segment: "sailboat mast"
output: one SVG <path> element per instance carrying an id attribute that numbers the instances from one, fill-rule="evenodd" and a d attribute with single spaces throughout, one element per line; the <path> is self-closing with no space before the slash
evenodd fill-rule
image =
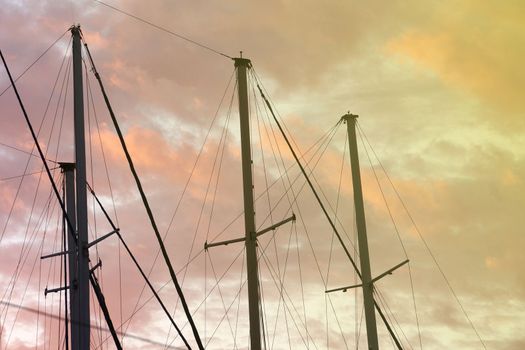
<path id="1" fill-rule="evenodd" d="M 234 58 L 235 66 L 237 69 L 238 91 L 240 122 L 241 146 L 243 181 L 244 207 L 245 229 L 245 242 L 247 269 L 248 297 L 249 305 L 250 336 L 251 350 L 261 350 L 261 337 L 260 333 L 261 327 L 260 313 L 258 270 L 257 253 L 256 248 L 257 244 L 256 239 L 255 216 L 253 194 L 253 183 L 250 133 L 247 82 L 247 70 L 251 67 L 251 63 L 249 59 L 241 58 Z"/>
<path id="2" fill-rule="evenodd" d="M 78 291 L 78 311 L 79 335 L 72 334 L 72 338 L 78 336 L 78 350 L 89 350 L 90 338 L 90 317 L 89 294 L 89 256 L 87 244 L 88 242 L 88 228 L 86 178 L 85 132 L 84 123 L 83 86 L 80 26 L 73 26 L 71 30 L 73 38 L 73 77 L 74 99 L 74 124 L 75 146 L 76 186 L 76 208 L 78 248 L 77 285 Z M 74 284 L 71 288 L 75 288 Z"/>
<path id="3" fill-rule="evenodd" d="M 352 177 L 357 230 L 359 253 L 362 278 L 362 284 L 364 304 L 368 343 L 368 349 L 373 350 L 378 350 L 378 342 L 373 293 L 373 284 L 372 280 L 367 237 L 365 215 L 363 201 L 362 189 L 355 127 L 356 125 L 356 120 L 358 116 L 349 113 L 342 117 L 345 121 L 347 125 Z"/>

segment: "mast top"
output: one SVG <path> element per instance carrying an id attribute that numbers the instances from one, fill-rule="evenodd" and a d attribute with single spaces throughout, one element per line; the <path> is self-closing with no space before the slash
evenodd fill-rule
<path id="1" fill-rule="evenodd" d="M 350 120 L 356 121 L 355 120 L 360 116 L 353 114 L 350 113 L 350 112 L 346 112 L 348 113 L 344 115 L 340 119 L 346 122 L 348 122 Z"/>
<path id="2" fill-rule="evenodd" d="M 250 59 L 242 58 L 242 54 L 241 52 L 241 57 L 235 58 L 232 59 L 235 61 L 235 67 L 243 66 L 247 68 L 251 68 L 252 66 L 251 61 Z"/>
<path id="3" fill-rule="evenodd" d="M 70 27 L 69 31 L 70 30 L 73 35 L 78 34 L 80 34 L 81 30 L 80 29 L 80 24 L 74 24 Z"/>

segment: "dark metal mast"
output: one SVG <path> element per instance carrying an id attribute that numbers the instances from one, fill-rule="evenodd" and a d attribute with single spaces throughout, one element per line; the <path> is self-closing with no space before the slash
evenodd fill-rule
<path id="1" fill-rule="evenodd" d="M 255 225 L 255 219 L 251 149 L 249 114 L 248 99 L 247 72 L 251 67 L 251 61 L 241 57 L 239 58 L 234 58 L 237 75 L 239 107 L 240 123 L 241 149 L 243 180 L 243 193 L 245 228 L 245 234 L 243 237 L 219 242 L 208 243 L 207 241 L 204 246 L 206 250 L 211 247 L 240 242 L 244 242 L 246 251 L 248 294 L 251 350 L 259 350 L 262 348 L 261 337 L 261 328 L 262 322 L 260 314 L 260 304 L 258 270 L 257 245 L 257 237 L 273 230 L 289 222 L 296 220 L 295 214 L 257 232 Z"/>
<path id="2" fill-rule="evenodd" d="M 362 191 L 360 172 L 355 126 L 356 120 L 358 116 L 349 113 L 341 118 L 346 121 L 348 133 L 349 147 L 351 166 L 355 209 L 359 251 L 363 296 L 367 331 L 368 345 L 368 349 L 373 350 L 379 350 L 378 342 L 373 293 L 373 281 L 372 281 L 367 237 L 365 216 Z"/>
<path id="3" fill-rule="evenodd" d="M 253 184 L 249 116 L 247 82 L 247 70 L 251 67 L 251 63 L 249 59 L 241 58 L 234 58 L 235 66 L 237 69 L 238 91 L 240 123 L 242 163 L 243 179 L 244 210 L 245 226 L 245 242 L 247 269 L 250 333 L 251 350 L 261 350 L 261 323 L 259 311 L 260 304 L 259 297 L 258 267 L 256 245 L 257 247 L 257 234 L 255 226 L 255 216 L 253 196 Z"/>
<path id="4" fill-rule="evenodd" d="M 89 273 L 88 229 L 86 178 L 85 132 L 84 125 L 83 86 L 82 68 L 81 45 L 80 26 L 72 26 L 71 31 L 73 38 L 73 76 L 74 98 L 74 123 L 75 145 L 76 185 L 76 208 L 77 238 L 78 250 L 77 255 L 78 259 L 77 272 L 78 304 L 77 302 L 79 328 L 78 335 L 72 333 L 72 340 L 77 336 L 78 346 L 72 349 L 89 350 L 90 338 L 90 314 L 89 291 Z M 73 284 L 70 288 L 76 288 Z"/>

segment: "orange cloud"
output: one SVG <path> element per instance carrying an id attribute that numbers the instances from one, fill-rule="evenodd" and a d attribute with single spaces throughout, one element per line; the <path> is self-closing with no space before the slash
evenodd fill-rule
<path id="1" fill-rule="evenodd" d="M 473 6 L 473 3 L 467 1 L 454 4 L 456 14 L 431 17 L 428 26 L 421 28 L 412 28 L 397 36 L 387 43 L 387 50 L 392 53 L 407 57 L 419 65 L 435 73 L 446 83 L 453 87 L 470 92 L 483 101 L 509 112 L 516 112 L 524 108 L 522 93 L 525 82 L 525 76 L 521 67 L 525 53 L 522 33 L 524 29 L 525 17 L 519 15 L 521 4 L 507 2 L 492 6 Z M 517 116 L 501 115 L 503 121 L 512 118 L 518 120 Z M 469 18 L 476 18 L 474 22 Z"/>

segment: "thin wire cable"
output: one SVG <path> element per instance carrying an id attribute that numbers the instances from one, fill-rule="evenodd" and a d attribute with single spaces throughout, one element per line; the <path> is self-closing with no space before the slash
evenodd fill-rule
<path id="1" fill-rule="evenodd" d="M 38 316 L 44 316 L 56 320 L 60 321 L 64 321 L 63 317 L 42 311 L 38 309 L 33 308 L 25 306 L 21 304 L 11 303 L 4 301 L 0 301 L 0 305 L 12 307 L 20 309 L 20 310 L 35 314 Z M 164 346 L 162 342 L 157 341 L 147 338 L 131 334 L 129 334 L 126 336 L 132 339 L 151 344 L 151 345 Z M 93 329 L 97 329 L 104 332 L 109 332 L 109 329 L 98 326 L 92 325 L 88 326 Z M 180 350 L 184 348 L 171 346 L 168 346 L 169 349 L 173 349 Z M 117 331 L 120 335 L 122 332 Z"/>
<path id="2" fill-rule="evenodd" d="M 222 159 L 226 145 L 227 132 L 230 119 L 233 99 L 233 95 L 232 97 L 229 108 L 223 128 L 215 156 L 213 162 L 212 169 L 208 180 L 206 189 L 198 217 L 187 259 L 188 262 L 191 258 L 196 240 L 206 205 L 216 167 L 218 167 L 217 174 L 217 182 L 219 178 L 222 164 Z M 210 215 L 209 223 L 211 223 L 215 201 L 215 196 L 216 192 L 215 190 L 212 200 L 212 207 Z M 181 281 L 181 287 L 183 287 L 187 276 L 188 267 L 184 271 Z M 175 314 L 179 304 L 179 300 L 177 300 L 174 310 L 174 314 Z M 209 231 L 209 224 L 208 229 L 207 236 Z M 222 153 L 221 150 L 221 144 L 222 146 Z M 211 263 L 211 256 L 210 261 Z"/>
<path id="3" fill-rule="evenodd" d="M 60 41 L 69 30 L 69 29 L 63 33 L 46 49 L 27 67 L 24 70 L 21 74 L 17 76 L 14 80 L 16 82 L 28 71 L 49 51 L 53 46 L 55 46 L 58 41 Z M 0 97 L 8 90 L 13 86 L 10 84 L 0 93 Z"/>
<path id="4" fill-rule="evenodd" d="M 289 199 L 290 209 L 292 204 L 292 203 L 296 203 L 297 199 L 298 193 L 294 193 L 293 189 L 291 189 L 291 184 L 290 185 L 289 189 L 290 187 L 293 197 L 293 201 L 290 201 Z M 329 138 L 329 140 L 324 148 L 324 150 L 316 163 L 317 165 L 318 163 L 318 162 L 322 156 L 322 155 L 327 148 L 330 143 L 330 141 L 335 133 Z M 302 217 L 301 213 L 300 208 L 297 208 L 299 212 L 299 216 L 301 220 L 303 220 Z M 315 258 L 316 260 L 315 254 L 315 251 L 313 251 L 313 248 L 310 241 L 310 246 L 314 255 L 314 260 Z M 319 270 L 319 265 L 317 261 L 317 259 L 316 262 L 318 268 Z M 279 150 L 279 153 L 280 155 L 281 153 L 277 143 L 277 146 Z M 287 182 L 291 183 L 289 177 Z M 282 154 L 281 157 L 281 162 L 283 161 L 282 156 Z M 302 221 L 305 228 L 304 221 Z M 322 274 L 320 273 L 321 278 L 322 278 Z M 307 329 L 306 327 L 306 332 L 308 333 Z M 308 236 L 308 232 L 307 235 L 308 239 L 309 238 Z M 339 123 L 336 125 L 340 125 Z M 284 167 L 284 162 L 283 165 Z M 301 188 L 302 189 L 304 186 Z M 300 190 L 299 193 L 301 192 Z M 275 332 L 274 335 L 275 337 Z M 308 337 L 307 340 L 308 342 Z M 315 341 L 314 344 L 315 346 Z"/>
<path id="5" fill-rule="evenodd" d="M 168 269 L 173 283 L 183 307 L 184 312 L 190 323 L 195 341 L 199 349 L 204 349 L 199 335 L 198 330 L 193 320 L 183 292 L 176 275 L 170 258 L 167 251 L 162 237 L 159 230 L 148 200 L 128 149 L 123 135 L 110 102 L 99 74 L 96 68 L 86 42 L 84 40 L 84 45 L 93 71 L 98 82 L 107 107 L 109 112 L 119 139 L 121 147 L 125 154 L 128 165 L 135 181 L 136 186 L 139 193 L 152 228 L 154 232 L 154 235 L 161 250 L 166 266 Z"/>
<path id="6" fill-rule="evenodd" d="M 384 202 L 390 219 L 394 228 L 394 230 L 402 248 L 404 255 L 407 260 L 409 259 L 407 250 L 403 241 L 389 204 L 388 203 L 383 187 L 380 182 L 375 167 L 373 166 L 371 157 L 365 143 L 362 130 L 358 128 L 361 143 L 365 152 L 367 159 L 372 170 L 377 184 Z M 408 264 L 408 271 L 411 290 L 411 295 L 413 304 L 420 347 L 422 350 L 422 340 L 418 313 L 416 300 L 414 290 L 414 285 L 411 267 L 410 268 L 410 261 Z M 370 148 L 371 146 L 369 143 L 368 145 Z"/>
<path id="7" fill-rule="evenodd" d="M 286 177 L 287 179 L 290 184 L 285 194 L 288 199 L 289 204 L 291 209 L 292 203 L 295 203 L 297 195 L 294 192 L 291 185 L 291 182 L 287 172 Z M 282 165 L 285 167 L 284 164 L 282 154 L 278 145 L 277 141 L 273 132 L 273 127 L 272 129 L 272 133 L 274 137 L 279 153 Z M 292 202 L 290 199 L 288 194 L 291 190 L 294 199 Z M 273 152 L 274 156 L 274 160 L 275 159 L 279 169 L 280 169 L 279 164 L 279 163 L 276 158 L 275 152 Z M 280 292 L 281 297 L 279 300 L 278 309 L 278 313 L 282 297 L 282 291 L 281 289 L 281 294 Z M 272 341 L 272 346 L 275 339 L 275 336 L 276 332 L 274 327 L 274 337 Z M 285 322 L 287 323 L 287 319 L 286 312 L 284 314 L 285 318 Z M 302 299 L 303 301 L 303 313 L 304 311 L 304 295 Z M 286 269 L 288 259 L 286 259 L 285 266 Z M 309 339 L 307 337 L 307 344 L 306 344 L 308 348 L 308 345 Z M 271 217 L 271 211 L 270 214 L 266 218 Z M 289 250 L 287 251 L 287 255 L 288 257 Z M 306 328 L 305 328 L 307 333 L 308 332 L 307 327 Z M 284 177 L 281 177 L 283 180 L 284 182 Z M 305 326 L 306 326 L 306 321 L 305 322 Z M 284 196 L 280 198 L 284 198 Z M 294 225 L 291 227 L 295 227 Z M 288 332 L 288 336 L 289 338 L 289 334 Z M 303 290 L 303 288 L 300 289 Z M 299 213 L 300 215 L 300 210 Z M 284 279 L 284 274 L 283 277 Z M 282 286 L 282 281 L 281 284 Z"/>
<path id="8" fill-rule="evenodd" d="M 52 186 L 53 190 L 62 210 L 65 214 L 69 228 L 74 228 L 66 212 L 64 204 L 61 198 L 57 187 L 53 180 L 49 167 L 45 159 L 46 159 L 38 141 L 37 134 L 36 134 L 30 121 L 24 105 L 15 84 L 7 64 L 7 63 L 0 49 L 0 56 L 8 75 L 10 81 L 25 119 L 28 127 L 30 131 L 34 142 L 46 171 L 49 180 Z M 76 236 L 75 241 L 76 243 Z"/>
<path id="9" fill-rule="evenodd" d="M 93 107 L 95 121 L 99 143 L 105 171 L 106 178 L 110 195 L 112 205 L 113 213 L 117 227 L 120 227 L 113 190 L 113 186 L 111 182 L 111 178 L 104 149 L 104 145 L 102 139 L 98 117 L 96 111 L 92 92 L 90 93 L 91 99 L 91 103 Z M 120 322 L 122 325 L 123 315 L 123 309 L 122 286 L 122 249 L 120 239 L 118 242 L 118 260 L 119 282 L 119 310 Z M 123 344 L 123 335 L 120 340 Z M 90 85 L 87 86 L 90 88 Z"/>
<path id="10" fill-rule="evenodd" d="M 338 184 L 336 206 L 334 214 L 334 221 L 338 221 L 337 214 L 339 204 L 341 189 L 342 181 L 342 177 L 344 168 L 346 153 L 348 137 L 345 137 L 345 141 L 343 149 L 343 153 L 342 158 Z M 325 287 L 327 290 L 327 286 L 329 283 L 329 276 L 332 258 L 333 249 L 333 245 L 335 237 L 335 233 L 332 233 L 331 239 L 329 259 L 328 260 L 326 283 Z"/>
<path id="11" fill-rule="evenodd" d="M 390 177 L 386 171 L 383 165 L 377 156 L 373 148 L 370 146 L 371 149 L 374 155 L 386 176 L 396 196 L 402 205 L 416 232 L 423 243 L 427 251 L 431 257 L 433 261 L 456 301 L 460 307 L 460 308 L 484 349 L 487 349 L 484 342 L 466 311 L 463 306 L 459 298 L 453 288 L 436 258 L 422 234 L 419 228 L 408 209 L 405 203 Z M 364 136 L 366 141 L 370 145 L 368 139 L 358 124 L 357 124 Z"/>
<path id="12" fill-rule="evenodd" d="M 361 273 L 355 262 L 354 258 L 350 254 L 341 237 L 334 223 L 328 213 L 324 205 L 316 191 L 304 168 L 300 162 L 298 157 L 280 123 L 269 101 L 266 97 L 258 82 L 257 86 L 260 92 L 261 96 L 265 102 L 275 121 L 294 158 L 298 164 L 303 174 L 319 204 L 326 218 L 339 240 L 344 251 L 350 262 L 360 277 L 361 277 Z M 375 308 L 379 313 L 391 335 L 394 339 L 399 349 L 401 349 L 401 345 L 392 331 L 387 321 L 384 317 L 383 313 L 378 304 L 374 300 Z"/>
<path id="13" fill-rule="evenodd" d="M 213 275 L 217 283 L 217 288 L 224 311 L 231 335 L 234 337 L 234 331 L 231 324 L 230 320 L 230 316 L 229 318 L 228 315 L 229 307 L 227 311 L 226 306 L 224 301 L 224 297 L 219 284 L 218 282 L 217 275 L 215 268 L 215 267 L 211 258 L 211 254 L 207 253 L 210 261 L 210 265 L 212 269 Z"/>
<path id="14" fill-rule="evenodd" d="M 327 138 L 331 137 L 332 134 L 338 125 L 336 125 L 321 137 L 307 150 L 303 156 L 303 158 L 314 149 L 315 151 L 310 160 L 305 160 L 308 165 L 316 155 L 320 148 L 319 144 L 323 145 Z M 260 194 L 255 198 L 255 203 L 266 194 L 266 192 L 273 188 L 278 182 L 282 181 L 282 177 L 286 175 L 292 169 L 298 164 L 294 163 L 284 170 L 284 173 L 279 176 L 266 190 L 266 191 Z M 243 212 L 241 212 L 228 224 L 214 236 L 210 242 L 214 242 L 226 232 L 236 221 L 242 217 Z M 291 183 L 293 184 L 300 178 L 301 174 L 298 174 Z M 278 205 L 283 198 L 287 194 L 285 194 L 273 205 Z M 262 223 L 263 225 L 266 218 Z M 317 146 L 318 148 L 313 149 Z"/>
<path id="15" fill-rule="evenodd" d="M 180 197 L 176 205 L 166 230 L 164 233 L 163 240 L 165 240 L 171 228 L 179 209 L 182 202 L 188 189 L 199 161 L 204 151 L 205 146 L 208 139 L 211 133 L 214 124 L 219 114 L 220 109 L 228 91 L 234 76 L 235 70 L 233 70 L 228 81 L 226 88 L 225 88 L 217 108 L 211 122 L 203 142 L 191 169 L 190 174 L 187 179 Z M 156 265 L 156 262 L 160 254 L 160 248 L 158 248 L 153 262 L 148 272 L 147 276 L 149 277 L 153 270 Z M 136 309 L 139 304 L 147 284 L 143 284 L 142 288 L 136 303 L 133 310 L 132 314 L 134 314 Z M 193 257 L 191 261 L 193 261 L 202 251 Z M 182 269 L 186 268 L 187 264 Z M 238 216 L 242 215 L 242 213 Z"/>
<path id="16" fill-rule="evenodd" d="M 50 215 L 54 210 L 56 206 L 56 202 L 53 202 L 53 205 L 50 210 L 53 195 L 53 191 L 51 189 L 39 219 L 36 224 L 28 242 L 25 238 L 23 244 L 28 246 L 26 252 L 23 252 L 23 247 L 19 261 L 21 266 L 13 283 L 13 285 L 11 292 L 6 302 L 11 302 L 16 281 L 21 274 L 22 268 L 26 263 L 29 258 L 31 249 L 36 240 L 37 234 L 42 224 L 44 227 L 44 239 L 49 222 Z M 22 304 L 26 296 L 37 261 L 40 260 L 36 254 L 35 256 L 30 273 L 25 286 L 21 295 L 21 302 Z M 9 332 L 6 343 L 9 344 L 12 334 L 13 334 L 20 310 L 18 308 L 12 325 Z M 6 306 L 6 318 L 9 306 Z M 42 238 L 41 245 L 46 241 Z M 28 223 L 27 229 L 29 230 L 30 221 Z M 5 317 L 2 322 L 3 326 L 5 323 Z M 3 296 L 1 300 L 5 300 L 5 296 Z M 36 195 L 35 197 L 35 203 L 36 201 Z M 55 238 L 55 244 L 56 242 L 56 236 Z M 49 273 L 48 275 L 48 281 L 49 279 Z"/>
<path id="17" fill-rule="evenodd" d="M 180 335 L 185 344 L 188 349 L 191 349 L 191 347 L 181 332 L 181 330 L 176 324 L 173 318 L 169 312 L 160 298 L 157 292 L 143 271 L 138 262 L 127 245 L 119 231 L 109 216 L 107 212 L 103 206 L 93 190 L 89 184 L 86 184 L 89 190 L 96 200 L 101 210 L 105 216 L 108 222 L 111 226 L 115 232 L 117 236 L 122 243 L 127 252 L 142 276 L 150 288 L 153 294 L 152 298 L 155 297 L 158 302 L 168 318 L 175 328 Z M 135 314 L 132 314 L 131 318 Z"/>
<path id="18" fill-rule="evenodd" d="M 237 336 L 240 306 L 242 297 L 242 293 L 241 295 L 243 285 L 243 281 L 246 280 L 243 276 L 244 276 L 245 260 L 245 249 L 242 249 L 243 257 L 241 264 L 241 268 L 239 280 L 239 287 L 238 292 L 239 296 L 237 305 L 236 316 L 235 330 L 234 343 L 234 347 L 237 348 Z"/>
<path id="19" fill-rule="evenodd" d="M 81 60 L 84 66 L 84 88 L 86 100 L 87 118 L 87 125 L 89 164 L 90 165 L 89 170 L 90 181 L 95 188 L 94 174 L 92 128 L 92 114 L 95 110 L 95 105 L 89 102 L 93 100 L 88 71 L 89 71 L 85 60 Z M 113 324 L 108 312 L 107 316 L 104 312 L 107 308 L 104 299 L 99 300 L 99 295 L 103 293 L 104 284 L 103 275 L 101 274 L 99 269 L 93 272 L 97 274 L 90 275 L 90 281 L 95 293 L 91 294 L 93 301 L 92 300 L 93 305 L 99 304 L 101 309 L 95 308 L 96 317 L 98 324 L 102 324 L 102 317 L 108 317 L 110 329 L 113 329 Z M 95 200 L 92 197 L 92 218 L 89 222 L 94 241 L 98 238 L 98 234 L 96 208 Z M 95 247 L 95 261 L 100 261 L 99 246 L 98 243 Z M 112 334 L 116 340 L 115 343 L 116 347 L 121 347 L 120 340 L 117 335 L 112 333 Z M 100 343 L 102 340 L 102 332 L 98 330 L 98 336 Z"/>
<path id="20" fill-rule="evenodd" d="M 221 52 L 206 45 L 198 42 L 187 37 L 155 24 L 149 21 L 144 19 L 125 11 L 103 2 L 99 0 L 92 0 L 100 4 L 132 18 L 159 30 L 174 36 L 185 41 L 214 53 L 220 55 L 229 59 L 233 59 L 233 57 Z"/>
<path id="21" fill-rule="evenodd" d="M 276 288 L 282 286 L 284 293 L 287 297 L 291 306 L 291 310 L 295 312 L 296 317 L 294 317 L 292 312 L 290 311 L 290 307 L 286 301 L 283 305 L 287 308 L 292 320 L 293 324 L 298 332 L 304 345 L 307 346 L 307 342 L 305 340 L 302 333 L 300 332 L 298 322 L 302 324 L 299 325 L 306 328 L 302 318 L 300 314 L 294 304 L 291 297 L 283 286 L 281 285 L 280 280 L 275 278 L 275 270 L 271 264 L 267 256 L 261 251 L 260 257 L 262 257 L 270 273 L 271 278 L 274 283 Z M 306 337 L 312 340 L 313 346 L 317 349 L 317 345 L 315 341 L 309 332 L 306 332 Z"/>
<path id="22" fill-rule="evenodd" d="M 39 158 L 39 156 L 35 154 L 13 146 L 9 145 L 5 143 L 0 142 L 0 145 L 17 151 L 31 156 L 37 158 Z M 58 162 L 54 160 L 50 159 L 46 159 L 46 161 L 58 164 Z"/>
<path id="23" fill-rule="evenodd" d="M 45 170 L 39 170 L 41 171 L 36 171 L 27 173 L 20 175 L 12 176 L 4 178 L 0 178 L 0 181 L 6 181 L 21 178 L 32 175 L 39 174 L 43 173 Z M 52 167 L 54 168 L 50 168 L 50 170 L 54 170 L 60 168 L 58 167 Z"/>
<path id="24" fill-rule="evenodd" d="M 218 281 L 208 293 L 204 300 L 197 306 L 192 315 L 195 315 L 205 303 L 205 302 L 210 296 L 213 292 L 215 288 L 217 288 L 219 284 L 229 271 L 237 260 L 242 254 L 244 252 L 244 248 L 241 248 L 238 253 L 230 264 L 226 269 L 221 276 Z M 225 315 L 224 313 L 214 333 L 218 330 L 218 328 L 224 319 Z M 238 293 L 232 302 L 233 303 L 228 306 L 227 313 L 229 310 L 235 301 L 238 296 Z M 213 338 L 213 333 L 207 341 L 206 346 L 210 343 Z M 182 326 L 182 330 L 189 324 L 187 320 L 186 323 Z M 176 336 L 173 341 L 177 339 Z M 183 270 L 181 269 L 179 272 Z M 246 281 L 242 284 L 246 283 Z M 162 289 L 162 287 L 158 290 Z"/>
<path id="25" fill-rule="evenodd" d="M 24 240 L 21 253 L 23 256 L 26 243 L 27 236 L 29 232 L 29 228 L 34 208 L 35 208 L 36 200 L 42 177 L 42 173 L 39 178 L 36 191 L 33 199 L 33 203 L 31 207 L 31 212 L 29 216 L 28 222 L 25 233 Z M 34 136 L 35 144 L 40 152 L 40 157 L 43 162 L 54 189 L 57 197 L 60 201 L 60 196 L 57 189 L 55 184 L 53 183 L 53 179 L 49 168 L 45 160 L 47 156 L 49 149 L 47 149 L 45 154 L 42 153 L 37 141 Z M 41 123 L 38 132 L 39 134 L 42 127 L 48 111 L 54 92 L 57 83 L 59 79 L 60 75 L 66 55 L 65 54 L 54 85 L 47 103 Z M 33 136 L 35 135 L 24 108 L 15 85 L 13 81 L 4 58 L 2 57 L 3 61 L 13 86 L 20 105 L 28 123 Z M 13 293 L 15 285 L 20 273 L 19 271 L 24 265 L 20 266 L 21 259 L 19 259 L 12 279 L 10 281 L 11 284 L 12 282 L 10 295 Z M 57 113 L 55 112 L 49 137 L 47 144 L 50 144 L 50 140 L 54 129 Z M 26 164 L 26 170 L 28 165 L 31 158 L 29 158 Z M 60 91 L 62 92 L 64 80 Z M 17 192 L 13 206 L 18 194 L 18 190 Z M 22 183 L 22 180 L 19 185 L 19 190 Z M 5 292 L 2 298 L 3 300 L 5 297 Z M 9 285 L 6 290 L 6 292 L 9 288 Z M 6 222 L 6 228 L 8 223 Z M 57 102 L 58 107 L 59 102 Z M 67 48 L 66 51 L 67 54 Z M 3 239 L 3 233 L 2 236 Z"/>
<path id="26" fill-rule="evenodd" d="M 8 215 L 4 227 L 0 236 L 0 244 L 2 241 L 4 236 L 12 215 L 15 203 L 20 193 L 24 178 L 19 182 L 19 183 Z M 49 107 L 53 95 L 56 87 L 58 83 L 61 73 L 65 63 L 68 49 L 66 49 L 56 78 L 51 92 L 50 97 L 46 106 L 46 111 Z M 36 134 L 36 139 L 38 138 L 42 129 L 45 119 L 46 112 L 41 121 Z M 27 172 L 28 167 L 31 160 L 30 156 L 27 161 L 25 166 L 24 173 Z M 30 154 L 32 154 L 36 145 L 33 144 Z M 39 155 L 42 157 L 43 155 L 40 151 Z M 7 69 L 7 66 L 4 60 L 5 65 Z M 27 118 L 26 120 L 28 123 L 29 121 Z"/>

